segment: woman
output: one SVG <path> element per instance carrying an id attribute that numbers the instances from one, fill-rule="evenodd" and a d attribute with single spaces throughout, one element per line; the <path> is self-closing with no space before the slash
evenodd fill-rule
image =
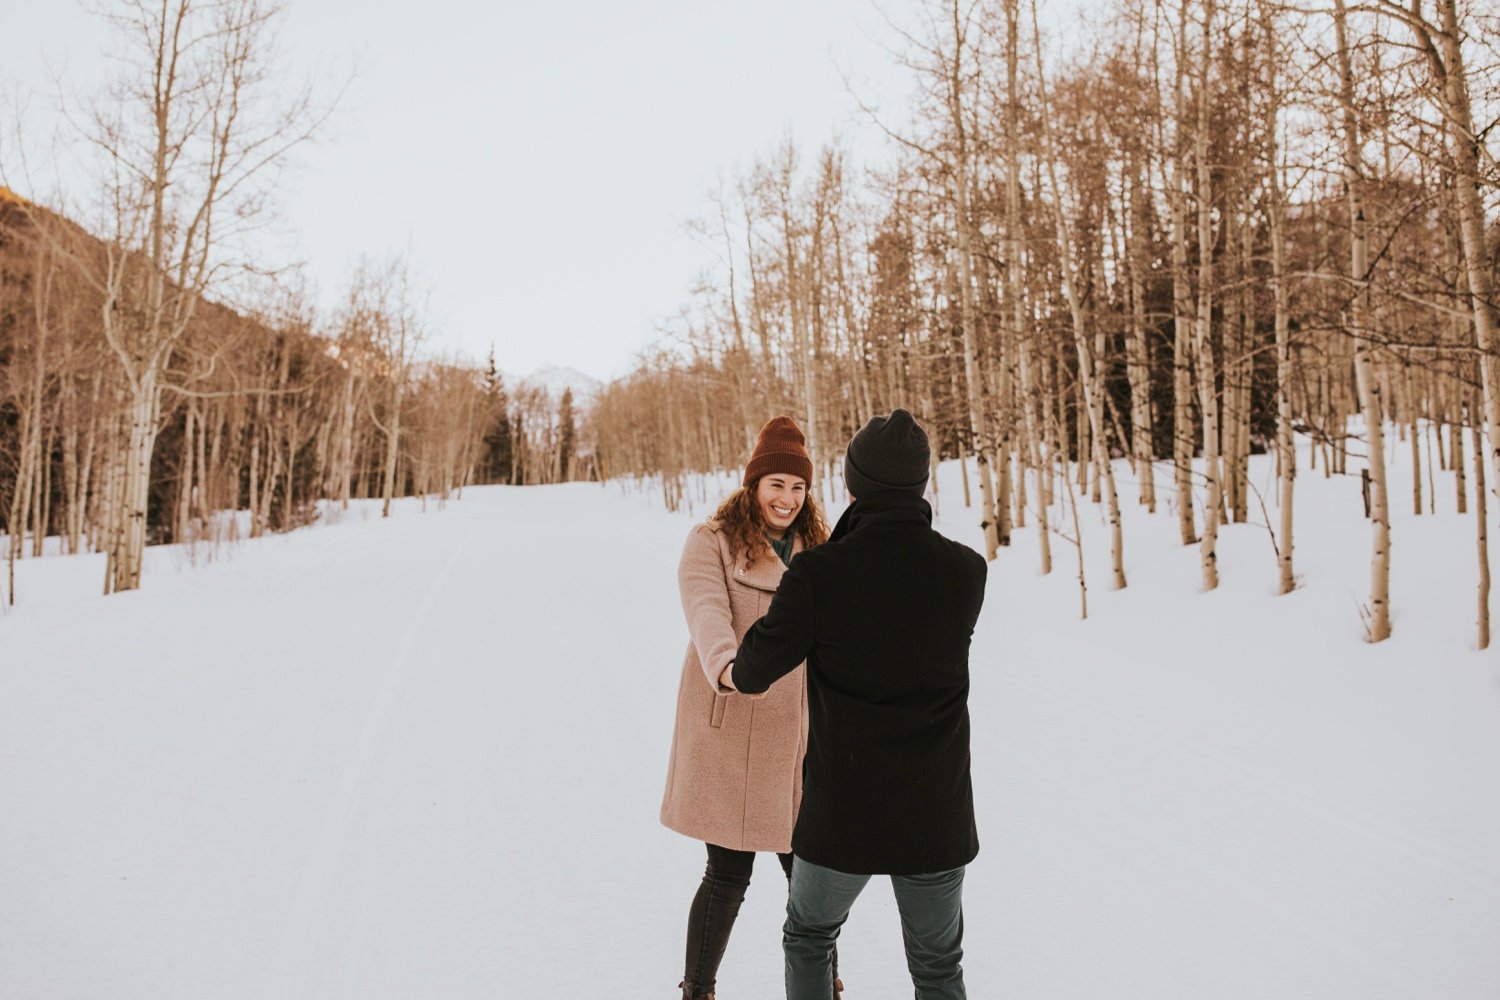
<path id="1" fill-rule="evenodd" d="M 662 824 L 706 844 L 707 867 L 689 914 L 682 1000 L 713 1000 L 717 972 L 749 882 L 756 852 L 776 852 L 789 879 L 791 835 L 801 797 L 801 768 L 806 745 L 807 709 L 804 667 L 799 667 L 762 696 L 719 693 L 719 675 L 732 662 L 743 634 L 765 613 L 786 566 L 797 551 L 826 541 L 828 528 L 809 490 L 813 471 L 801 430 L 785 416 L 772 419 L 761 430 L 739 489 L 721 504 L 713 518 L 690 532 L 679 567 L 679 587 L 691 637 L 682 672 L 670 766 L 661 814 Z"/>

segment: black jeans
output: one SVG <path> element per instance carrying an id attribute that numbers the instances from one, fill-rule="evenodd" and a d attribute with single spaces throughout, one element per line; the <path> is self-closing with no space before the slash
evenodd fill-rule
<path id="1" fill-rule="evenodd" d="M 749 885 L 756 855 L 752 852 L 738 851 L 707 843 L 707 864 L 704 876 L 690 908 L 687 936 L 685 969 L 683 987 L 687 995 L 694 997 L 713 993 L 716 987 L 716 977 L 733 927 Z M 793 854 L 776 855 L 790 885 Z M 833 957 L 834 976 L 838 975 L 836 952 Z"/>

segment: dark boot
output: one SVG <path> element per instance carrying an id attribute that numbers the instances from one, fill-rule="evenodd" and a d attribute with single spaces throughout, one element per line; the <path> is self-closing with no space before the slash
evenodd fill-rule
<path id="1" fill-rule="evenodd" d="M 714 993 L 694 993 L 687 985 L 685 981 L 679 983 L 679 986 L 682 990 L 682 1000 L 715 1000 Z"/>

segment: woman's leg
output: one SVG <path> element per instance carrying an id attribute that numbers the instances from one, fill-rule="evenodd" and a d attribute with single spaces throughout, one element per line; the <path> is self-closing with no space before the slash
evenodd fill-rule
<path id="1" fill-rule="evenodd" d="M 684 998 L 702 997 L 714 992 L 717 972 L 727 947 L 728 940 L 750 881 L 754 860 L 753 852 L 734 851 L 708 843 L 706 871 L 690 908 L 687 936 L 685 971 L 682 987 Z"/>
<path id="2" fill-rule="evenodd" d="M 831 955 L 831 963 L 836 993 L 841 994 L 843 990 L 843 985 L 839 976 L 838 954 L 835 943 Z M 790 853 L 778 854 L 778 859 L 788 880 L 789 892 L 792 875 L 794 854 Z"/>

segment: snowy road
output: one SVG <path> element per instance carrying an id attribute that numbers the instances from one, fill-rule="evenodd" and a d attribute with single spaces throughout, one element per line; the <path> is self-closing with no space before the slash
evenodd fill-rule
<path id="1" fill-rule="evenodd" d="M 675 592 L 675 561 L 689 521 L 612 488 L 477 489 L 440 511 L 408 504 L 388 523 L 353 512 L 338 524 L 243 545 L 231 558 L 194 569 L 155 549 L 145 591 L 104 599 L 91 596 L 102 571 L 93 556 L 22 564 L 23 606 L 0 622 L 0 997 L 18 1000 L 449 998 L 597 995 L 628 1000 L 674 997 L 685 911 L 701 865 L 700 848 L 656 825 L 684 633 Z M 1309 587 L 1285 600 L 1266 596 L 1263 528 L 1226 531 L 1224 590 L 1199 595 L 1169 518 L 1132 523 L 1131 590 L 1094 593 L 1089 625 L 1077 625 L 1069 568 L 1040 581 L 1029 534 L 996 565 L 974 655 L 975 769 L 983 849 L 967 885 L 969 990 L 974 997 L 1097 999 L 1500 997 L 1500 669 L 1493 654 L 1473 654 L 1435 612 L 1465 594 L 1433 577 L 1385 647 L 1372 649 L 1350 634 L 1344 541 L 1333 529 L 1306 544 Z M 724 1000 L 779 997 L 780 872 L 761 865 L 719 980 Z M 891 893 L 877 881 L 855 912 L 841 946 L 849 1000 L 909 997 Z M 955 487 L 943 499 L 955 537 L 970 529 Z"/>

